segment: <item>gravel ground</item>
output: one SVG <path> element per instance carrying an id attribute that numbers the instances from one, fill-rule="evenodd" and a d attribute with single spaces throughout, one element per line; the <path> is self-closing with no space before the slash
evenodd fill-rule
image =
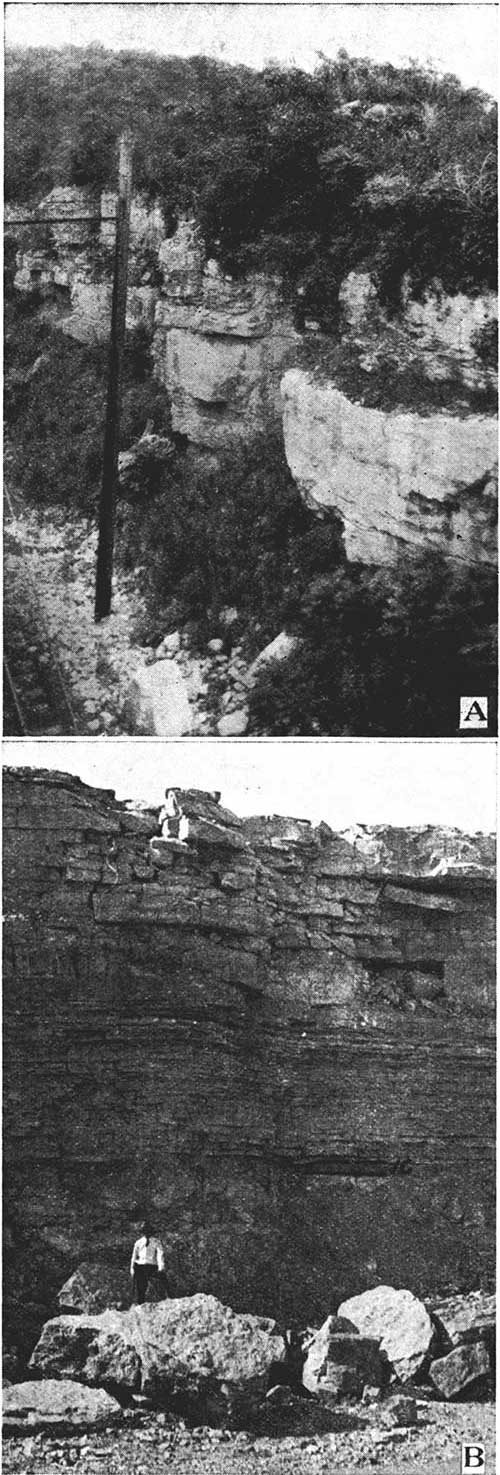
<path id="1" fill-rule="evenodd" d="M 8 521 L 4 552 L 4 591 L 6 650 L 29 730 L 40 731 L 40 668 L 47 665 L 47 652 L 52 652 L 52 678 L 56 661 L 76 716 L 75 731 L 90 734 L 120 732 L 123 703 L 135 670 L 145 664 L 145 650 L 134 643 L 134 626 L 142 610 L 132 583 L 115 579 L 112 614 L 97 625 L 94 620 L 94 598 L 97 533 L 82 519 L 74 519 L 71 524 L 54 513 L 50 518 L 45 512 L 42 521 L 34 511 L 17 511 L 20 499 L 16 498 L 16 516 Z M 51 706 L 45 683 L 44 695 L 47 706 Z"/>
<path id="2" fill-rule="evenodd" d="M 9 1475 L 50 1475 L 54 1472 L 73 1468 L 86 1475 L 105 1470 L 106 1475 L 163 1475 L 167 1469 L 170 1475 L 246 1475 L 253 1471 L 276 1475 L 294 1475 L 298 1472 L 339 1472 L 366 1475 L 377 1468 L 385 1475 L 460 1475 L 462 1443 L 484 1443 L 487 1475 L 494 1470 L 495 1413 L 492 1404 L 479 1403 L 450 1405 L 419 1402 L 417 1427 L 385 1431 L 366 1413 L 353 1415 L 352 1409 L 332 1415 L 333 1432 L 320 1434 L 277 1434 L 262 1436 L 211 1429 L 188 1430 L 181 1421 L 174 1424 L 165 1414 L 151 1414 L 144 1418 L 126 1417 L 120 1430 L 56 1438 L 40 1435 L 29 1438 L 4 1438 L 2 1469 Z M 338 1425 L 353 1422 L 353 1416 L 359 1427 L 343 1429 Z"/>

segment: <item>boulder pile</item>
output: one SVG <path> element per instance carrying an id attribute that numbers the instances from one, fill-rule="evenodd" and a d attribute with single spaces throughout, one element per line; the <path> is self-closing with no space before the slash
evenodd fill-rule
<path id="1" fill-rule="evenodd" d="M 362 1415 L 381 1429 L 410 1428 L 418 1422 L 418 1397 L 443 1400 L 480 1397 L 489 1388 L 494 1362 L 495 1296 L 480 1291 L 424 1303 L 407 1290 L 382 1285 L 347 1300 L 315 1331 L 283 1333 L 272 1319 L 236 1312 L 208 1294 L 161 1300 L 127 1308 L 119 1274 L 112 1269 L 84 1264 L 78 1267 L 59 1293 L 60 1306 L 75 1308 L 46 1322 L 29 1364 L 37 1380 L 5 1385 L 4 1428 L 11 1435 L 46 1429 L 91 1427 L 119 1421 L 132 1403 L 165 1410 L 192 1423 L 238 1429 L 261 1423 L 296 1421 L 303 1405 L 305 1421 L 356 1405 Z"/>

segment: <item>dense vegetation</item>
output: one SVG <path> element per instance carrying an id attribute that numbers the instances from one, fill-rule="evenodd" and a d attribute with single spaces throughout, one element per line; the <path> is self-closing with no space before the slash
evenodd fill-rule
<path id="1" fill-rule="evenodd" d="M 312 74 L 272 66 L 259 73 L 201 57 L 188 60 L 137 54 L 111 54 L 96 45 L 86 50 L 13 52 L 6 63 L 6 200 L 39 199 L 56 184 L 113 185 L 116 169 L 116 138 L 125 125 L 133 130 L 136 187 L 163 200 L 171 230 L 183 210 L 195 213 L 209 250 L 234 272 L 263 265 L 280 269 L 299 308 L 327 321 L 335 317 L 338 291 L 344 273 L 361 262 L 370 267 L 385 303 L 397 309 L 402 277 L 409 270 L 416 293 L 436 275 L 448 291 L 496 285 L 496 111 L 478 90 L 464 90 L 454 76 L 443 77 L 415 65 L 407 69 L 350 59 L 344 52 Z"/>
<path id="2" fill-rule="evenodd" d="M 235 274 L 263 266 L 281 271 L 300 322 L 309 312 L 327 333 L 335 326 L 339 285 L 356 264 L 370 270 L 382 301 L 396 313 L 405 272 L 416 295 L 436 277 L 448 292 L 496 286 L 496 113 L 482 94 L 415 66 L 404 70 L 340 56 L 311 75 L 272 67 L 259 74 L 199 57 L 189 61 L 133 54 L 112 55 L 95 46 L 87 51 L 13 53 L 6 65 L 6 198 L 37 201 L 56 184 L 114 185 L 117 137 L 125 124 L 134 130 L 135 187 L 163 201 L 170 230 L 184 211 L 194 212 L 209 250 Z M 251 729 L 255 733 L 445 735 L 456 732 L 459 694 L 487 692 L 494 706 L 496 602 L 493 575 L 461 573 L 438 557 L 423 557 L 386 572 L 347 566 L 336 518 L 318 521 L 305 509 L 289 473 L 278 434 L 228 451 L 211 464 L 181 444 L 166 462 L 146 454 L 122 491 L 117 519 L 117 554 L 125 568 L 143 568 L 148 621 L 141 637 L 155 644 L 167 630 L 186 623 L 195 646 L 220 633 L 220 608 L 234 604 L 239 616 L 235 631 L 250 658 L 285 625 L 301 638 L 295 654 L 286 664 L 262 675 L 252 700 Z M 94 516 L 99 489 L 105 401 L 106 352 L 76 344 L 50 325 L 50 314 L 11 300 L 9 247 L 6 254 L 5 395 L 9 450 L 14 478 L 37 506 L 58 505 Z M 123 398 L 122 447 L 132 445 L 147 424 L 168 431 L 168 399 L 152 379 L 148 342 L 138 333 L 129 336 Z M 411 375 L 406 388 L 411 404 L 417 395 Z M 388 369 L 375 376 L 387 386 Z M 398 366 L 398 396 L 404 382 Z"/>
<path id="3" fill-rule="evenodd" d="M 219 611 L 233 604 L 240 615 L 234 631 L 251 657 L 286 624 L 302 642 L 289 662 L 262 674 L 252 700 L 252 732 L 273 734 L 446 735 L 456 732 L 459 694 L 488 693 L 494 710 L 496 629 L 495 579 L 490 571 L 461 572 L 436 555 L 401 562 L 400 568 L 375 571 L 347 565 L 336 518 L 318 521 L 303 505 L 287 467 L 279 434 L 228 449 L 215 467 L 181 446 L 166 463 L 145 454 L 121 493 L 117 521 L 117 555 L 124 568 L 145 570 L 141 587 L 149 616 L 141 638 L 155 645 L 169 628 L 185 624 L 195 647 L 220 632 Z M 35 306 L 7 305 L 5 393 L 11 472 L 34 505 L 78 510 L 93 518 L 99 489 L 105 401 L 105 355 L 101 349 L 80 346 L 40 319 Z M 133 444 L 148 418 L 159 428 L 165 423 L 166 403 L 161 389 L 152 393 L 147 348 L 140 334 L 129 340 L 124 388 L 124 444 Z"/>

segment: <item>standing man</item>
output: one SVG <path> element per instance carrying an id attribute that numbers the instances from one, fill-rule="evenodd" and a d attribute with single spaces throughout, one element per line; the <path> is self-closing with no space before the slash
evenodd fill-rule
<path id="1" fill-rule="evenodd" d="M 160 1241 L 152 1235 L 150 1223 L 145 1220 L 141 1226 L 141 1234 L 135 1243 L 132 1254 L 130 1269 L 133 1285 L 133 1301 L 137 1304 L 144 1304 L 148 1284 L 151 1279 L 164 1275 L 165 1263 L 163 1248 Z"/>

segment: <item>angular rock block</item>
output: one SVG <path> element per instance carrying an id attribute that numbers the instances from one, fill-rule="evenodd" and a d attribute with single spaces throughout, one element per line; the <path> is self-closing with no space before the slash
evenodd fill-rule
<path id="1" fill-rule="evenodd" d="M 377 1412 L 379 1422 L 386 1427 L 392 1427 L 396 1426 L 405 1428 L 416 1425 L 418 1421 L 417 1405 L 415 1399 L 405 1395 L 397 1394 L 384 1400 Z"/>
<path id="2" fill-rule="evenodd" d="M 131 685 L 127 702 L 127 718 L 130 724 L 131 731 L 149 736 L 170 737 L 189 735 L 192 729 L 192 714 L 185 681 L 182 674 L 173 661 L 161 661 L 138 671 Z"/>
<path id="3" fill-rule="evenodd" d="M 64 1284 L 58 1294 L 59 1306 L 62 1312 L 81 1313 L 97 1313 L 106 1309 L 124 1309 L 129 1306 L 131 1297 L 130 1278 L 124 1271 L 119 1268 L 101 1263 L 83 1262 L 73 1273 Z"/>
<path id="4" fill-rule="evenodd" d="M 424 1305 L 408 1290 L 400 1290 L 385 1286 L 378 1286 L 346 1301 L 339 1308 L 339 1315 L 346 1315 L 364 1336 L 373 1336 L 379 1339 L 381 1352 L 385 1354 L 401 1381 L 411 1379 L 423 1366 L 430 1351 L 434 1330 L 431 1319 Z"/>
<path id="5" fill-rule="evenodd" d="M 496 1314 L 496 1295 L 479 1291 L 452 1297 L 432 1304 L 431 1312 L 446 1347 L 450 1349 L 462 1345 L 483 1342 L 488 1347 L 493 1345 L 495 1336 Z"/>
<path id="6" fill-rule="evenodd" d="M 445 1356 L 433 1362 L 430 1368 L 430 1376 L 435 1386 L 444 1399 L 451 1399 L 457 1397 L 470 1385 L 476 1382 L 479 1378 L 488 1377 L 491 1370 L 489 1355 L 482 1343 L 456 1347 Z"/>
<path id="7" fill-rule="evenodd" d="M 92 1385 L 147 1394 L 155 1403 L 178 1410 L 199 1422 L 223 1422 L 237 1424 L 249 1417 L 266 1394 L 271 1364 L 285 1360 L 285 1343 L 272 1320 L 252 1315 L 238 1315 L 211 1296 L 200 1294 L 132 1308 L 125 1312 L 109 1310 L 97 1316 L 59 1317 L 47 1322 L 29 1364 L 43 1376 L 69 1378 Z"/>
<path id="8" fill-rule="evenodd" d="M 50 1378 L 43 1381 L 27 1381 L 5 1387 L 3 1393 L 3 1434 L 32 1434 L 38 1430 L 79 1429 L 89 1429 L 116 1423 L 122 1419 L 122 1410 L 117 1400 L 101 1389 L 84 1387 L 78 1382 Z"/>
<path id="9" fill-rule="evenodd" d="M 339 1331 L 334 1328 L 338 1318 L 328 1317 L 322 1328 L 318 1331 L 309 1346 L 302 1376 L 304 1385 L 309 1391 L 329 1400 L 345 1397 L 361 1397 L 365 1385 L 376 1386 L 381 1384 L 383 1372 L 377 1339 L 360 1336 L 355 1331 Z"/>

